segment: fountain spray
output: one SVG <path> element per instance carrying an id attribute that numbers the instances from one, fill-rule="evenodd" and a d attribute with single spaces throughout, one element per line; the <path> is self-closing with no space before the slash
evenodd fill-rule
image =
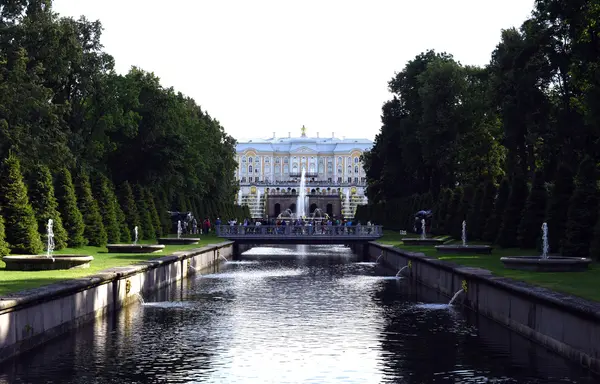
<path id="1" fill-rule="evenodd" d="M 52 254 L 55 248 L 54 236 L 53 229 L 53 221 L 52 219 L 48 219 L 47 226 L 46 225 L 47 233 L 47 252 L 46 256 L 49 258 L 52 258 Z"/>

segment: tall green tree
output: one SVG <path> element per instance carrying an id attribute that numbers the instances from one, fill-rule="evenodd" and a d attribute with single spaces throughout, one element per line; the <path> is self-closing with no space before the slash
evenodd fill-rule
<path id="1" fill-rule="evenodd" d="M 139 227 L 141 226 L 140 217 L 134 196 L 130 184 L 126 181 L 121 184 L 119 197 L 120 203 L 121 208 L 124 214 L 127 225 L 131 232 L 136 226 Z"/>
<path id="2" fill-rule="evenodd" d="M 597 183 L 598 173 L 595 162 L 588 156 L 584 158 L 580 164 L 577 175 L 574 192 L 569 202 L 564 244 L 562 248 L 562 253 L 567 256 L 580 257 L 588 257 L 598 212 L 598 187 Z"/>
<path id="3" fill-rule="evenodd" d="M 107 234 L 104 226 L 103 221 L 98 204 L 92 193 L 91 183 L 87 172 L 80 170 L 77 176 L 76 191 L 78 199 L 78 205 L 80 208 L 85 226 L 84 233 L 84 237 L 88 240 L 88 244 L 92 246 L 102 247 L 107 244 Z"/>
<path id="4" fill-rule="evenodd" d="M 56 181 L 56 195 L 59 206 L 60 215 L 63 221 L 63 225 L 67 232 L 68 236 L 68 246 L 77 248 L 87 245 L 88 242 L 84 236 L 85 226 L 82 214 L 77 204 L 77 198 L 73 184 L 71 173 L 68 169 L 64 167 L 58 170 Z"/>
<path id="5" fill-rule="evenodd" d="M 548 237 L 549 247 L 552 252 L 558 252 L 561 248 L 565 237 L 565 233 L 567 222 L 569 205 L 569 201 L 573 193 L 574 187 L 574 176 L 570 167 L 563 163 L 561 163 L 558 168 L 553 186 L 550 193 L 546 213 L 546 220 L 548 227 L 549 236 Z"/>
<path id="6" fill-rule="evenodd" d="M 67 247 L 68 235 L 62 223 L 62 219 L 58 209 L 58 203 L 55 196 L 52 176 L 48 167 L 41 164 L 36 164 L 33 168 L 29 176 L 29 198 L 37 220 L 38 230 L 43 233 L 42 238 L 44 243 L 48 242 L 46 229 L 49 219 L 53 219 L 53 229 L 55 250 L 59 250 Z"/>
<path id="7" fill-rule="evenodd" d="M 516 174 L 513 178 L 510 188 L 510 193 L 507 201 L 506 208 L 502 217 L 502 221 L 496 242 L 500 246 L 504 248 L 510 248 L 518 246 L 517 236 L 519 224 L 521 220 L 526 200 L 529 193 L 527 184 L 525 179 L 521 174 Z"/>
<path id="8" fill-rule="evenodd" d="M 38 231 L 36 218 L 28 198 L 27 189 L 22 176 L 19 162 L 16 155 L 10 154 L 3 162 L 0 168 L 0 209 L 5 220 L 6 228 L 6 240 L 10 247 L 11 253 L 40 254 L 43 250 L 43 245 Z"/>
<path id="9" fill-rule="evenodd" d="M 4 256 L 9 254 L 10 250 L 9 244 L 7 243 L 5 239 L 6 235 L 4 223 L 4 220 L 2 216 L 0 216 L 0 256 Z"/>
<path id="10" fill-rule="evenodd" d="M 107 234 L 107 243 L 114 244 L 121 242 L 121 230 L 117 214 L 117 209 L 118 203 L 112 183 L 104 176 L 100 176 L 96 181 L 95 194 L 103 224 Z"/>
<path id="11" fill-rule="evenodd" d="M 140 233 L 142 239 L 147 240 L 156 238 L 156 234 L 153 223 L 152 216 L 150 209 L 147 203 L 148 199 L 145 192 L 145 189 L 139 185 L 134 185 L 134 194 L 137 210 L 139 212 L 140 218 L 141 229 Z"/>
<path id="12" fill-rule="evenodd" d="M 518 243 L 520 248 L 538 248 L 542 223 L 544 222 L 547 199 L 547 193 L 542 171 L 537 171 L 533 180 L 533 183 L 527 199 L 518 229 Z"/>
<path id="13" fill-rule="evenodd" d="M 502 219 L 506 208 L 510 192 L 510 181 L 505 177 L 501 182 L 499 187 L 497 196 L 494 200 L 492 215 L 488 217 L 484 231 L 483 240 L 490 242 L 494 242 L 496 239 L 502 223 Z"/>

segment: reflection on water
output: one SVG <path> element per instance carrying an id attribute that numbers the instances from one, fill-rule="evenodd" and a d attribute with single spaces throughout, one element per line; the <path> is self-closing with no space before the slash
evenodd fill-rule
<path id="1" fill-rule="evenodd" d="M 586 372 L 486 319 L 447 305 L 448 299 L 422 286 L 414 286 L 406 279 L 393 277 L 394 272 L 370 263 L 360 262 L 347 248 L 339 246 L 295 246 L 291 247 L 257 247 L 243 254 L 240 261 L 225 263 L 222 272 L 181 281 L 108 319 L 80 329 L 0 367 L 0 383 L 136 383 L 157 382 L 180 383 L 442 383 L 592 383 Z"/>

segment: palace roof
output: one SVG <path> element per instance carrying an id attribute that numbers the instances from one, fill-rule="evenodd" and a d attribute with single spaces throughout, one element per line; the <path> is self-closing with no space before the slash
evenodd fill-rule
<path id="1" fill-rule="evenodd" d="M 329 138 L 309 137 L 303 136 L 301 137 L 292 137 L 280 138 L 274 137 L 266 139 L 253 139 L 241 142 L 236 145 L 236 151 L 239 153 L 250 149 L 254 149 L 258 152 L 303 153 L 313 153 L 317 154 L 336 153 L 348 153 L 355 149 L 362 151 L 370 150 L 374 143 L 367 139 Z"/>

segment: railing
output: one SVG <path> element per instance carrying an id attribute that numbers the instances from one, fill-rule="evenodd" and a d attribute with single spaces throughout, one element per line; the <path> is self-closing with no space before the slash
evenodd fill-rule
<path id="1" fill-rule="evenodd" d="M 252 225 L 245 226 L 241 225 L 219 225 L 215 226 L 217 236 L 222 237 L 246 237 L 250 238 L 254 237 L 267 238 L 288 237 L 292 236 L 311 237 L 318 237 L 322 236 L 331 237 L 357 237 L 374 238 L 383 236 L 383 227 L 378 225 L 337 226 L 333 225 L 318 224 L 314 225 L 298 225 L 291 224 L 287 225 L 262 225 L 258 226 Z"/>

